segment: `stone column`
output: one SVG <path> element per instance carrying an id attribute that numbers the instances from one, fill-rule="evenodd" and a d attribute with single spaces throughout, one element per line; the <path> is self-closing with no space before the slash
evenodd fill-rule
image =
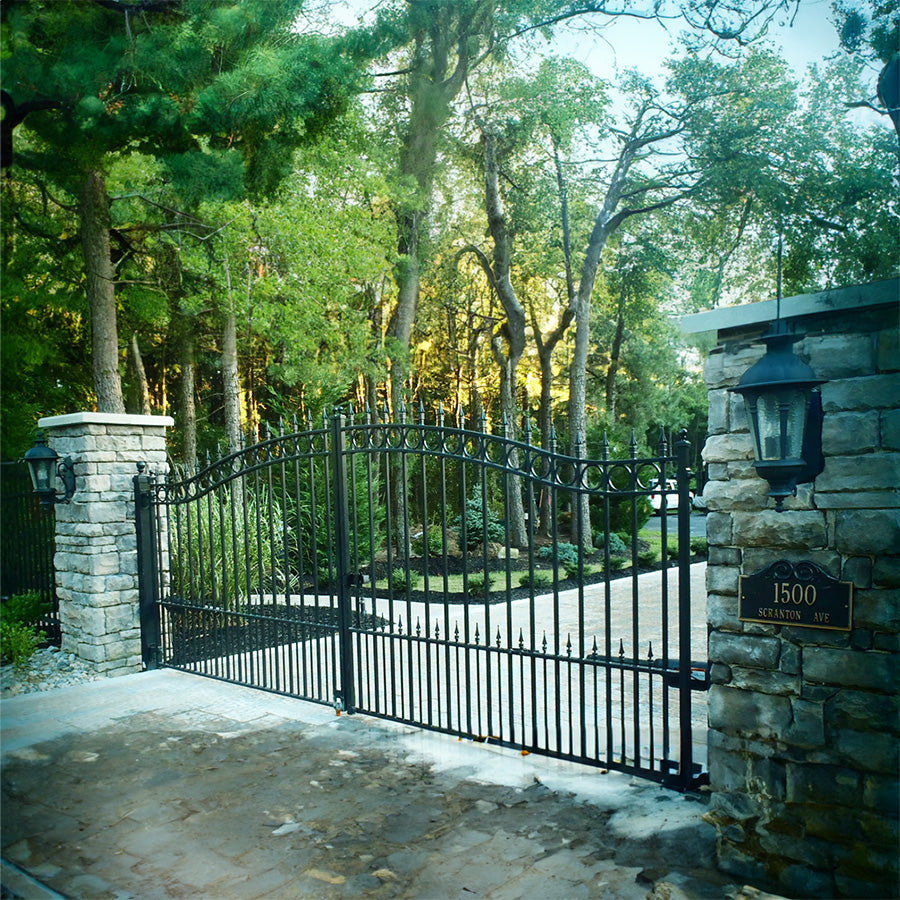
<path id="1" fill-rule="evenodd" d="M 808 335 L 795 349 L 827 383 L 823 385 L 825 469 L 812 484 L 802 485 L 780 515 L 766 499 L 767 484 L 753 472 L 751 445 L 741 397 L 728 391 L 764 351 L 756 330 L 731 330 L 710 358 L 706 372 L 710 400 L 709 437 L 704 452 L 710 479 L 703 494 L 709 507 L 708 625 L 712 684 L 709 699 L 709 767 L 713 794 L 709 819 L 717 826 L 719 866 L 742 879 L 798 897 L 897 897 L 898 781 L 900 646 L 900 381 L 896 310 L 887 309 L 808 318 L 798 328 Z M 812 562 L 853 587 L 852 629 L 845 632 L 739 620 L 739 576 L 753 574 L 781 559 Z"/>
<path id="2" fill-rule="evenodd" d="M 86 412 L 41 418 L 38 426 L 46 431 L 48 443 L 62 458 L 69 456 L 73 459 L 77 490 L 70 503 L 56 506 L 56 579 L 63 649 L 94 665 L 98 672 L 117 675 L 141 670 L 141 662 L 136 543 L 132 478 L 137 472 L 137 462 L 146 462 L 150 471 L 166 471 L 166 428 L 174 424 L 171 417 Z"/>

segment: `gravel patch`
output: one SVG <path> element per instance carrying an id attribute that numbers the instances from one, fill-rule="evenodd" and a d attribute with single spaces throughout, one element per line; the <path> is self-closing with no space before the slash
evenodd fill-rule
<path id="1" fill-rule="evenodd" d="M 37 650 L 25 666 L 17 671 L 13 665 L 6 665 L 0 668 L 0 697 L 6 697 L 49 690 L 104 679 L 105 675 L 97 672 L 91 664 L 81 660 L 73 654 L 61 651 L 58 647 L 46 647 Z"/>

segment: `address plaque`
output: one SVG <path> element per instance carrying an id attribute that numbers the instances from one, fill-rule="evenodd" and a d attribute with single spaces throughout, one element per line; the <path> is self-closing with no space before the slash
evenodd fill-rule
<path id="1" fill-rule="evenodd" d="M 739 598 L 739 617 L 741 621 L 846 631 L 851 630 L 853 585 L 849 582 L 841 582 L 817 565 L 810 562 L 792 563 L 782 559 L 754 574 L 740 577 Z"/>

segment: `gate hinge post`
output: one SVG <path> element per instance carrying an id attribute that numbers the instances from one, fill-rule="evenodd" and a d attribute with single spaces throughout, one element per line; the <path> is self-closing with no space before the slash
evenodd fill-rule
<path id="1" fill-rule="evenodd" d="M 161 639 L 156 521 L 156 508 L 153 502 L 156 479 L 154 474 L 145 474 L 146 464 L 140 461 L 137 465 L 138 473 L 133 479 L 135 507 L 135 521 L 137 552 L 137 571 L 142 662 L 146 670 L 157 669 L 161 664 Z"/>

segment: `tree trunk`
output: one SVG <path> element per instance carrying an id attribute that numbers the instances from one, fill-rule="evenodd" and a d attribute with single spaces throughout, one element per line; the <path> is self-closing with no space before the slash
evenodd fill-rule
<path id="1" fill-rule="evenodd" d="M 132 334 L 129 347 L 132 368 L 134 373 L 134 408 L 140 415 L 151 415 L 151 408 L 149 390 L 149 386 L 139 347 L 137 333 Z"/>
<path id="2" fill-rule="evenodd" d="M 506 318 L 500 334 L 492 339 L 492 349 L 501 371 L 501 404 L 509 436 L 515 439 L 518 414 L 516 401 L 517 381 L 517 368 L 525 349 L 525 311 L 518 299 L 510 278 L 512 243 L 508 230 L 499 185 L 499 168 L 495 152 L 495 137 L 491 132 L 484 131 L 486 207 L 489 225 L 494 245 L 493 264 L 485 269 L 492 274 L 493 286 L 501 302 Z M 517 547 L 525 547 L 528 541 L 521 487 L 519 478 L 508 478 L 507 482 L 511 487 L 508 497 L 510 542 Z M 519 462 L 517 451 L 513 448 L 509 455 L 510 466 L 517 467 Z M 507 351 L 504 355 L 500 346 L 500 336 L 506 339 Z"/>
<path id="3" fill-rule="evenodd" d="M 619 367 L 622 346 L 624 335 L 624 298 L 619 307 L 616 330 L 610 353 L 610 360 L 606 377 L 606 400 L 608 417 L 611 424 L 615 422 L 616 412 L 616 378 Z"/>
<path id="4" fill-rule="evenodd" d="M 110 254 L 110 212 L 104 177 L 99 171 L 90 170 L 82 184 L 79 200 L 79 212 L 82 246 L 85 264 L 86 290 L 90 310 L 92 363 L 98 412 L 125 413 L 125 408 L 119 369 L 119 355 L 114 274 Z"/>
<path id="5" fill-rule="evenodd" d="M 232 309 L 226 316 L 223 340 L 222 361 L 224 401 L 226 436 L 229 453 L 239 452 L 241 443 L 241 417 L 240 413 L 241 403 L 237 350 L 236 315 Z"/>
<path id="6" fill-rule="evenodd" d="M 183 441 L 183 461 L 188 474 L 192 474 L 197 468 L 197 425 L 195 395 L 195 356 L 193 336 L 184 328 L 181 346 L 181 374 L 180 393 L 181 429 Z"/>

